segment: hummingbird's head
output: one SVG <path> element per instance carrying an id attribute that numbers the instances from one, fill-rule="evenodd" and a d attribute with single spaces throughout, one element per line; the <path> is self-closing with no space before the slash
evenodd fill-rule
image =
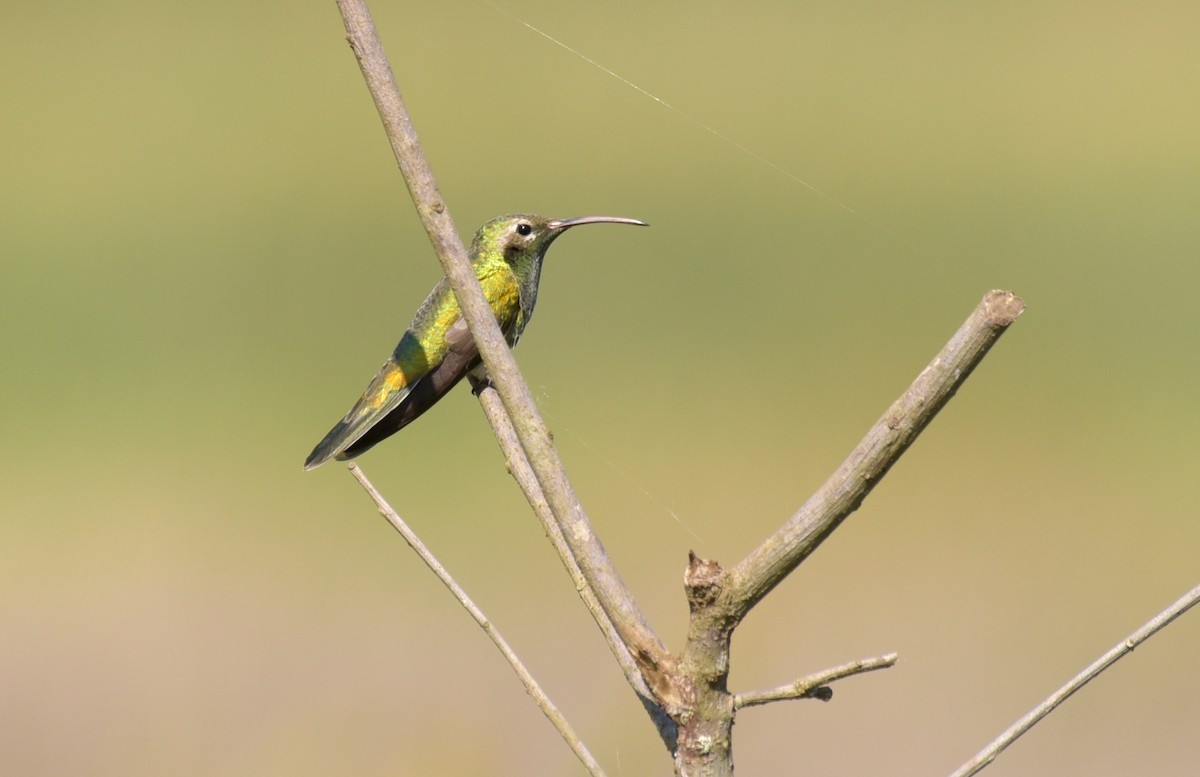
<path id="1" fill-rule="evenodd" d="M 470 254 L 477 256 L 490 252 L 498 252 L 511 264 L 517 264 L 523 259 L 541 260 L 549 246 L 558 236 L 571 227 L 591 223 L 622 223 L 646 226 L 645 222 L 633 219 L 601 216 L 592 216 L 567 219 L 550 219 L 534 214 L 510 214 L 493 219 L 482 226 L 474 238 Z"/>

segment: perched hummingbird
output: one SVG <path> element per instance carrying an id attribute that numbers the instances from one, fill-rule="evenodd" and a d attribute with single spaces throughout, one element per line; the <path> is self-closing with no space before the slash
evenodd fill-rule
<path id="1" fill-rule="evenodd" d="M 357 403 L 311 452 L 303 467 L 311 469 L 334 457 L 340 460 L 354 458 L 407 425 L 433 405 L 469 373 L 482 379 L 484 370 L 479 353 L 447 279 L 443 278 L 422 304 L 407 331 Z M 583 224 L 612 222 L 645 226 L 645 222 L 627 218 L 594 216 L 555 220 L 532 214 L 513 214 L 496 218 L 483 225 L 475 236 L 468 255 L 509 347 L 515 347 L 535 307 L 543 259 L 550 244 L 567 229 Z"/>

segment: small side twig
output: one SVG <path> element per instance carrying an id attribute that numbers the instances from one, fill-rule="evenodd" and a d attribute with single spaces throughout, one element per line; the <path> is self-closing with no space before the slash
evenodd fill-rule
<path id="1" fill-rule="evenodd" d="M 593 777 L 605 777 L 605 773 L 559 710 L 542 689 L 497 629 L 413 531 L 386 501 L 356 464 L 350 463 L 348 467 L 352 474 L 374 502 L 382 516 L 389 522 L 481 627 L 509 663 L 531 697 Z"/>
<path id="2" fill-rule="evenodd" d="M 882 656 L 863 659 L 827 669 L 801 678 L 792 683 L 769 690 L 735 694 L 733 704 L 735 710 L 777 701 L 808 698 L 829 701 L 832 697 L 832 690 L 827 686 L 836 681 L 859 674 L 889 668 L 895 665 L 898 659 L 898 654 L 894 652 Z"/>
<path id="3" fill-rule="evenodd" d="M 987 766 L 1004 750 L 1082 687 L 1181 615 L 1200 601 L 1200 585 L 1198 585 L 1102 656 L 1015 723 L 969 761 L 953 773 L 950 777 L 968 777 L 977 773 Z"/>

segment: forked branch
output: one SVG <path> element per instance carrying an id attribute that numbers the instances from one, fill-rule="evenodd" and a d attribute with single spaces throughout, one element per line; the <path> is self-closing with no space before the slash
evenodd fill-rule
<path id="1" fill-rule="evenodd" d="M 691 611 L 688 636 L 674 683 L 695 714 L 687 715 L 679 737 L 681 745 L 675 756 L 677 774 L 725 777 L 733 773 L 731 741 L 733 719 L 739 702 L 727 689 L 731 635 L 746 613 L 779 583 L 852 513 L 950 398 L 999 337 L 1024 309 L 1022 300 L 1008 292 L 990 291 L 942 350 L 858 444 L 843 464 L 799 511 L 742 562 L 727 572 L 717 562 L 693 556 L 684 578 Z M 742 695 L 743 706 L 757 694 Z"/>

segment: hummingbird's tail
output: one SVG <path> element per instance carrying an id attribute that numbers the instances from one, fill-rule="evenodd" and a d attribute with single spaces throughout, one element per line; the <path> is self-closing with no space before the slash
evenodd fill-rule
<path id="1" fill-rule="evenodd" d="M 348 426 L 344 421 L 338 423 L 312 451 L 304 462 L 304 470 L 311 470 L 331 459 L 340 456 L 344 449 L 349 446 L 351 441 L 346 439 L 345 431 Z"/>
<path id="2" fill-rule="evenodd" d="M 313 450 L 305 461 L 304 470 L 311 470 L 332 459 L 349 460 L 359 456 L 412 420 L 412 419 L 395 420 L 389 425 L 386 418 L 384 423 L 363 431 L 360 425 L 356 426 L 344 421 L 338 423 Z"/>
<path id="3" fill-rule="evenodd" d="M 342 420 L 338 422 L 316 446 L 305 461 L 304 470 L 311 470 L 331 459 L 348 460 L 360 455 L 413 420 L 440 398 L 441 394 L 429 396 L 430 390 L 445 392 L 449 387 L 423 380 L 415 383 L 416 392 L 407 390 L 399 395 L 404 398 L 380 411 L 369 400 L 370 390 Z"/>

